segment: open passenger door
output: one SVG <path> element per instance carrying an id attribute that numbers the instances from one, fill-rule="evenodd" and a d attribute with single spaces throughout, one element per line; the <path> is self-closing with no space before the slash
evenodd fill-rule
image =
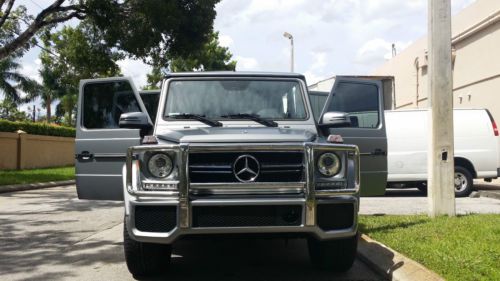
<path id="1" fill-rule="evenodd" d="M 128 147 L 140 144 L 140 134 L 139 129 L 129 129 L 119 128 L 119 118 L 122 113 L 133 112 L 147 112 L 132 82 L 126 77 L 84 80 L 80 81 L 80 87 L 76 125 L 75 157 L 76 161 L 76 182 L 78 197 L 82 199 L 113 200 L 123 200 L 122 177 L 122 169 L 126 156 L 126 151 Z"/>
<path id="2" fill-rule="evenodd" d="M 330 134 L 341 135 L 345 144 L 354 144 L 358 146 L 360 151 L 361 181 L 361 195 L 366 196 L 384 195 L 385 191 L 387 178 L 387 141 L 384 116 L 384 101 L 382 85 L 381 81 L 356 78 L 349 78 L 337 76 L 332 89 L 328 97 L 320 119 L 318 123 L 324 134 Z M 330 126 L 325 118 L 327 112 L 341 112 L 346 113 L 346 118 L 347 122 L 338 126 Z"/>

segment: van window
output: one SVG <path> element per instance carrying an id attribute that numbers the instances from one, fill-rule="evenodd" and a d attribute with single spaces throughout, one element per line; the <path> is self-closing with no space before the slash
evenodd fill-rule
<path id="1" fill-rule="evenodd" d="M 348 113 L 351 120 L 351 127 L 368 128 L 374 128 L 378 127 L 379 121 L 379 100 L 378 89 L 375 85 L 358 83 L 341 82 L 336 87 L 335 92 L 330 101 L 326 112 L 337 111 Z"/>
<path id="2" fill-rule="evenodd" d="M 115 82 L 92 83 L 85 85 L 83 91 L 83 127 L 89 129 L 118 128 L 119 117 L 122 113 L 133 112 L 139 112 L 141 111 L 131 86 L 127 81 L 119 81 Z"/>
<path id="3" fill-rule="evenodd" d="M 160 91 L 152 93 L 150 92 L 145 92 L 139 93 L 143 103 L 153 123 L 155 123 L 158 109 Z"/>
<path id="4" fill-rule="evenodd" d="M 318 121 L 323 108 L 326 102 L 328 96 L 328 92 L 314 92 L 310 91 L 309 93 L 309 97 L 311 106 L 315 120 Z"/>

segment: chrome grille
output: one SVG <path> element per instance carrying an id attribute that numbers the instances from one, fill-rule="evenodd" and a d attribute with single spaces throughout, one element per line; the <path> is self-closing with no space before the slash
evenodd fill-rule
<path id="1" fill-rule="evenodd" d="M 260 165 L 260 170 L 255 182 L 299 182 L 304 180 L 304 156 L 302 151 L 289 151 L 279 152 L 272 151 L 268 152 L 206 152 L 189 153 L 189 177 L 191 183 L 225 183 L 240 182 L 236 177 L 233 170 L 233 166 L 238 157 L 245 155 L 249 155 L 256 158 Z"/>

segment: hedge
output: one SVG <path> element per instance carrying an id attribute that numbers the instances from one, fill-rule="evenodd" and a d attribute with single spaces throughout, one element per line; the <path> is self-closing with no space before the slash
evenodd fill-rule
<path id="1" fill-rule="evenodd" d="M 6 120 L 0 120 L 0 132 L 16 132 L 17 130 L 21 130 L 29 134 L 38 135 L 56 136 L 67 137 L 75 137 L 76 131 L 74 128 L 55 125 L 50 124 L 41 122 L 40 123 L 28 122 L 14 122 Z"/>

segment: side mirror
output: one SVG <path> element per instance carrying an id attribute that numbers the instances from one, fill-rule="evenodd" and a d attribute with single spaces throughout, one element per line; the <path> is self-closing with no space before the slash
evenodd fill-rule
<path id="1" fill-rule="evenodd" d="M 146 113 L 140 112 L 131 112 L 127 113 L 124 113 L 120 115 L 119 122 L 119 128 L 140 129 L 141 131 L 141 136 L 145 135 L 152 127 L 152 125 L 149 121 L 148 116 Z"/>
<path id="2" fill-rule="evenodd" d="M 322 117 L 319 124 L 319 129 L 322 134 L 326 137 L 326 136 L 330 135 L 330 129 L 332 128 L 345 127 L 349 127 L 351 126 L 351 122 L 350 118 L 347 113 L 343 112 L 326 112 Z"/>
<path id="3" fill-rule="evenodd" d="M 326 126 L 331 128 L 336 127 L 350 127 L 351 125 L 351 121 L 349 116 L 348 113 L 342 112 L 326 112 L 322 117 L 321 121 L 321 125 Z"/>

